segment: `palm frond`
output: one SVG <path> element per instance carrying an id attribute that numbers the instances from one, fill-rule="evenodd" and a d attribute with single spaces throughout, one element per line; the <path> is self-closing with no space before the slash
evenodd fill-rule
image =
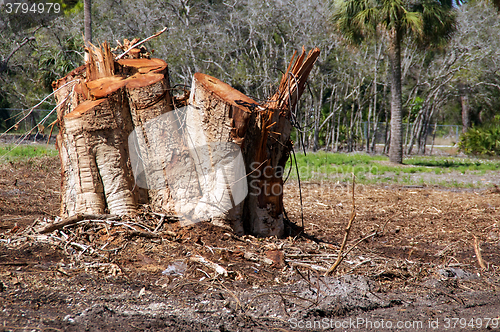
<path id="1" fill-rule="evenodd" d="M 337 28 L 348 42 L 359 45 L 367 36 L 377 36 L 377 28 L 387 31 L 396 30 L 403 36 L 407 34 L 412 35 L 420 42 L 425 45 L 438 45 L 448 40 L 455 29 L 456 15 L 455 11 L 449 4 L 449 0 L 343 0 L 332 0 L 334 11 L 333 20 Z"/>
<path id="2" fill-rule="evenodd" d="M 423 0 L 421 3 L 421 11 L 424 25 L 423 28 L 423 34 L 421 39 L 421 43 L 428 46 L 437 46 L 441 45 L 449 40 L 456 29 L 456 11 L 450 8 L 446 5 L 441 4 L 439 1 L 433 0 Z"/>
<path id="3" fill-rule="evenodd" d="M 337 28 L 348 42 L 354 44 L 358 44 L 362 42 L 366 35 L 371 34 L 367 23 L 358 15 L 368 9 L 370 9 L 370 3 L 373 0 L 354 0 L 340 1 L 338 0 L 334 2 L 334 14 L 332 18 Z"/>
<path id="4" fill-rule="evenodd" d="M 406 11 L 405 15 L 402 19 L 401 22 L 402 20 L 401 28 L 407 31 L 409 31 L 415 35 L 419 37 L 423 35 L 424 31 L 423 29 L 424 27 L 424 22 L 422 14 L 418 12 L 414 12 Z"/>

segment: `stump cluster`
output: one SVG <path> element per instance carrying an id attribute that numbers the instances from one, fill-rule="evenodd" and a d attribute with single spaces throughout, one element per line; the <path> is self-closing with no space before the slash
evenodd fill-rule
<path id="1" fill-rule="evenodd" d="M 134 215 L 141 204 L 148 204 L 155 212 L 181 215 L 192 221 L 207 220 L 219 225 L 230 226 L 238 234 L 249 233 L 259 236 L 282 236 L 284 231 L 283 210 L 282 172 L 292 147 L 290 115 L 303 91 L 306 80 L 319 53 L 318 49 L 311 50 L 306 58 L 305 50 L 294 62 L 295 55 L 281 80 L 278 90 L 267 102 L 260 104 L 216 78 L 200 73 L 194 75 L 190 90 L 176 96 L 171 88 L 167 63 L 160 59 L 150 58 L 143 48 L 131 50 L 119 61 L 106 42 L 99 47 L 91 45 L 87 50 L 89 57 L 85 65 L 77 68 L 53 84 L 58 105 L 57 111 L 59 131 L 56 142 L 61 162 L 61 217 L 70 217 L 80 214 L 93 214 Z M 245 193 L 237 186 L 245 181 Z"/>

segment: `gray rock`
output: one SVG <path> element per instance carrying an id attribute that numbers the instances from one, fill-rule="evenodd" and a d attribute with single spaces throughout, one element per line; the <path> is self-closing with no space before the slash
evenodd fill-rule
<path id="1" fill-rule="evenodd" d="M 472 273 L 459 268 L 447 267 L 448 268 L 440 269 L 439 268 L 438 273 L 445 278 L 449 278 L 465 280 L 474 280 L 479 278 L 477 274 Z"/>

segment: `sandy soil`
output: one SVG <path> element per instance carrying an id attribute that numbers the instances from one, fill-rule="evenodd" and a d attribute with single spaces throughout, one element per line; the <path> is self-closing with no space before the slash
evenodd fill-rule
<path id="1" fill-rule="evenodd" d="M 410 186 L 356 186 L 355 193 L 355 215 L 346 250 L 350 250 L 333 277 L 323 277 L 324 272 L 336 259 L 352 209 L 352 192 L 348 184 L 302 182 L 302 208 L 297 183 L 291 182 L 285 186 L 285 206 L 291 223 L 286 238 L 257 239 L 251 236 L 235 237 L 227 230 L 204 223 L 182 228 L 174 221 L 161 218 L 145 209 L 135 219 L 86 221 L 48 234 L 39 234 L 38 230 L 54 221 L 59 205 L 59 171 L 57 158 L 44 158 L 25 162 L 0 165 L 0 331 L 268 331 L 319 330 L 366 331 L 482 331 L 499 329 L 500 301 L 500 247 L 500 193 L 491 188 L 468 190 Z M 486 268 L 480 267 L 476 256 L 478 248 Z M 200 256 L 218 266 L 200 263 Z M 302 223 L 301 213 L 304 221 L 304 233 L 299 234 Z"/>

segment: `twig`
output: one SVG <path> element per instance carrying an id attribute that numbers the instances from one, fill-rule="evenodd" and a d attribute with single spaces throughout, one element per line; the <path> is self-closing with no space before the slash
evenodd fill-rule
<path id="1" fill-rule="evenodd" d="M 258 255 L 254 253 L 248 252 L 244 252 L 244 258 L 251 261 L 260 263 L 264 263 L 268 265 L 272 265 L 274 262 L 274 261 L 266 257 L 261 257 Z"/>
<path id="2" fill-rule="evenodd" d="M 344 258 L 355 248 L 362 242 L 368 239 L 368 238 L 376 236 L 379 233 L 375 232 L 364 237 L 359 240 L 353 245 L 343 254 L 343 258 Z"/>
<path id="3" fill-rule="evenodd" d="M 336 261 L 328 270 L 325 274 L 325 276 L 330 276 L 336 269 L 340 264 L 344 258 L 345 256 L 342 254 L 347 242 L 350 232 L 352 224 L 356 216 L 355 207 L 355 176 L 353 172 L 352 189 L 352 210 L 351 217 L 345 230 L 344 238 Z"/>
<path id="4" fill-rule="evenodd" d="M 314 271 L 323 272 L 327 272 L 328 270 L 328 269 L 322 266 L 314 264 L 310 264 L 301 262 L 293 261 L 288 261 L 289 264 L 295 267 L 297 266 L 302 267 L 308 268 Z"/>
<path id="5" fill-rule="evenodd" d="M 311 303 L 312 305 L 316 305 L 318 302 L 310 299 L 293 294 L 288 293 L 272 292 L 264 292 L 266 293 L 262 293 L 255 296 L 246 304 L 246 308 L 250 307 L 251 303 L 258 298 L 265 296 L 276 295 L 282 297 L 287 297 L 294 298 Z"/>
<path id="6" fill-rule="evenodd" d="M 133 231 L 127 231 L 127 236 L 131 237 L 136 236 L 153 239 L 158 238 L 160 238 L 160 236 L 156 234 L 149 232 L 147 232 L 135 230 Z"/>
<path id="7" fill-rule="evenodd" d="M 124 56 L 130 51 L 140 45 L 152 39 L 157 37 L 163 33 L 167 30 L 167 27 L 164 27 L 161 31 L 139 42 L 133 45 L 123 53 L 117 57 L 116 56 L 115 60 L 119 60 L 120 59 Z"/>
<path id="8" fill-rule="evenodd" d="M 153 233 L 157 233 L 160 230 L 164 223 L 165 219 L 165 215 L 163 215 L 160 217 L 160 221 L 159 223 L 153 232 Z"/>
<path id="9" fill-rule="evenodd" d="M 69 277 L 70 275 L 64 271 L 63 272 L 62 268 L 59 268 L 55 270 L 55 271 L 60 273 L 64 275 Z"/>
<path id="10" fill-rule="evenodd" d="M 201 272 L 207 276 L 207 278 L 211 279 L 212 278 L 208 273 L 201 269 L 196 269 Z"/>
<path id="11" fill-rule="evenodd" d="M 58 120 L 57 119 L 54 121 L 49 125 L 51 128 L 47 141 L 47 146 L 48 146 L 52 135 L 55 124 L 57 124 Z"/>
<path id="12" fill-rule="evenodd" d="M 149 228 L 149 227 L 146 226 L 139 223 L 133 222 L 111 222 L 110 223 L 109 218 L 106 222 L 113 226 L 116 225 L 120 226 L 124 226 L 132 230 L 132 231 L 136 231 L 138 230 L 134 227 L 132 226 L 137 226 L 145 230 L 147 231 L 145 232 L 151 232 Z"/>
<path id="13" fill-rule="evenodd" d="M 313 258 L 314 259 L 332 259 L 337 257 L 337 255 L 335 254 L 286 254 L 286 258 L 293 259 Z"/>
<path id="14" fill-rule="evenodd" d="M 165 219 L 164 222 L 166 221 L 175 222 L 179 221 L 179 220 L 181 217 L 177 215 L 171 214 L 165 214 L 154 212 L 148 212 L 148 214 L 151 214 Z"/>
<path id="15" fill-rule="evenodd" d="M 482 257 L 481 252 L 479 241 L 478 237 L 476 235 L 472 235 L 474 236 L 474 251 L 475 251 L 478 262 L 481 268 L 486 270 L 487 268 L 487 266 L 485 262 Z"/>
<path id="16" fill-rule="evenodd" d="M 346 273 L 348 274 L 352 272 L 357 268 L 362 265 L 363 265 L 372 261 L 371 259 L 366 259 L 368 260 L 365 260 L 357 264 Z"/>
<path id="17" fill-rule="evenodd" d="M 225 290 L 227 292 L 236 300 L 238 307 L 244 311 L 245 313 L 245 311 L 241 302 L 237 295 L 226 287 L 226 286 L 221 283 L 219 283 L 219 286 Z"/>
<path id="18" fill-rule="evenodd" d="M 90 220 L 92 219 L 97 220 L 101 220 L 115 218 L 117 217 L 114 215 L 109 214 L 97 215 L 82 214 L 78 214 L 71 217 L 63 219 L 62 221 L 57 223 L 46 226 L 46 227 L 39 231 L 40 234 L 44 234 L 49 233 L 62 228 L 66 226 L 75 224 L 83 220 Z"/>

